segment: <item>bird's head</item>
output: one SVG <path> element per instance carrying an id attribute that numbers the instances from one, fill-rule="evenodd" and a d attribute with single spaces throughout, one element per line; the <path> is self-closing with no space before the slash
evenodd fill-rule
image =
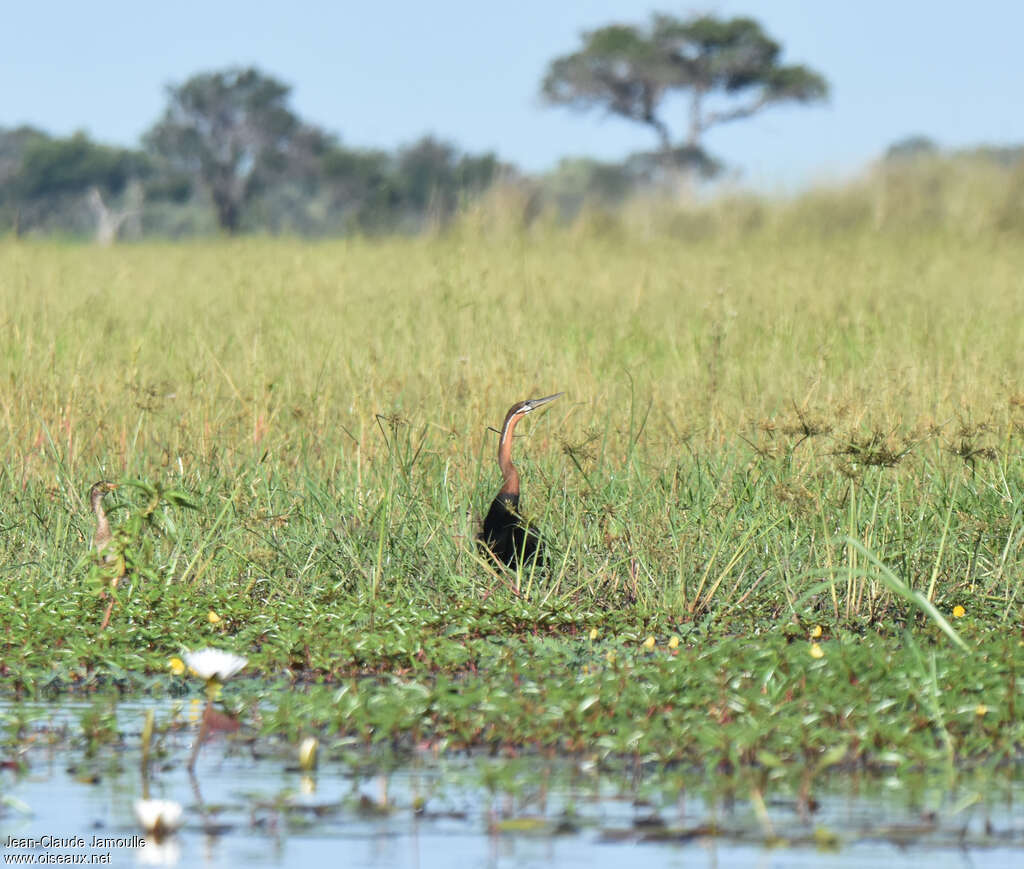
<path id="1" fill-rule="evenodd" d="M 561 392 L 546 397 L 527 399 L 519 402 L 512 406 L 507 413 L 501 434 L 501 439 L 504 440 L 506 435 L 509 431 L 511 426 L 524 416 L 554 400 L 563 395 L 565 393 Z"/>
<path id="2" fill-rule="evenodd" d="M 527 399 L 517 403 L 508 412 L 507 417 L 521 417 L 531 412 L 564 395 L 564 391 L 549 396 L 538 398 Z"/>
<path id="3" fill-rule="evenodd" d="M 99 501 L 108 493 L 118 488 L 118 484 L 108 481 L 100 481 L 95 483 L 91 486 L 89 494 L 90 502 L 94 504 Z"/>

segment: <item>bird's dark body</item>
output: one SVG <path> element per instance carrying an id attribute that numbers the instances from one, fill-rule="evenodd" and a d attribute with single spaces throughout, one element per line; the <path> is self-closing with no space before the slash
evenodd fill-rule
<path id="1" fill-rule="evenodd" d="M 483 528 L 478 537 L 478 541 L 484 554 L 491 555 L 512 569 L 520 565 L 527 566 L 534 562 L 539 566 L 543 566 L 545 558 L 540 537 L 536 529 L 525 522 L 518 513 L 519 496 L 500 493 L 493 501 L 483 523 Z"/>

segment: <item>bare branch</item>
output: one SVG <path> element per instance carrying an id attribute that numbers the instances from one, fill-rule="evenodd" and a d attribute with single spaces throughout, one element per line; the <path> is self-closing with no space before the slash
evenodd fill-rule
<path id="1" fill-rule="evenodd" d="M 122 227 L 128 219 L 138 216 L 141 212 L 143 193 L 141 184 L 134 182 L 128 186 L 125 207 L 116 210 L 109 207 L 104 200 L 100 189 L 96 186 L 92 186 L 87 193 L 87 203 L 96 216 L 97 222 L 95 234 L 95 241 L 102 246 L 109 246 L 117 240 Z"/>
<path id="2" fill-rule="evenodd" d="M 700 125 L 701 133 L 713 126 L 752 116 L 772 101 L 763 93 L 759 98 L 747 105 L 738 107 L 727 111 L 711 112 L 704 117 Z"/>

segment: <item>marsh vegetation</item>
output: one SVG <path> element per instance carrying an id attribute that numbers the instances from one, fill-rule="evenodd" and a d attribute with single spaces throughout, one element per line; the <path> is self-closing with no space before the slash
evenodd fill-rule
<path id="1" fill-rule="evenodd" d="M 805 200 L 767 210 L 714 205 L 700 224 L 683 214 L 645 224 L 586 214 L 569 229 L 512 227 L 479 210 L 433 238 L 308 243 L 263 239 L 99 249 L 9 241 L 0 246 L 3 390 L 0 396 L 1 670 L 7 698 L 54 698 L 112 687 L 129 694 L 190 691 L 167 663 L 184 650 L 214 645 L 247 656 L 250 665 L 218 701 L 253 734 L 291 744 L 310 734 L 399 751 L 533 753 L 725 780 L 753 803 L 777 787 L 810 804 L 819 781 L 843 771 L 1018 777 L 1024 736 L 1019 675 L 1024 668 L 1024 381 L 1024 252 L 1015 234 L 987 224 L 842 222 L 826 202 Z M 563 391 L 566 396 L 520 426 L 516 454 L 530 515 L 545 532 L 547 570 L 501 571 L 478 553 L 474 539 L 499 482 L 492 427 L 513 400 Z M 99 634 L 105 584 L 89 554 L 93 528 L 86 492 L 100 478 L 127 482 L 104 501 L 129 572 L 117 587 L 111 625 Z"/>

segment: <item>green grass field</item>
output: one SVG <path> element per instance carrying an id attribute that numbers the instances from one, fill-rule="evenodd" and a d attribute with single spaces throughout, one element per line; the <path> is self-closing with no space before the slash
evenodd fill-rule
<path id="1" fill-rule="evenodd" d="M 437 238 L 319 243 L 266 239 L 105 249 L 8 242 L 0 245 L 0 452 L 1 590 L 11 605 L 0 610 L 0 670 L 10 691 L 28 695 L 115 683 L 127 690 L 166 690 L 168 657 L 207 644 L 249 655 L 251 675 L 224 695 L 268 732 L 298 733 L 319 728 L 375 740 L 411 737 L 458 745 L 521 744 L 771 770 L 791 763 L 816 772 L 841 763 L 917 764 L 1019 760 L 1024 734 L 1018 673 L 1024 669 L 1024 250 L 1016 237 L 993 232 L 874 231 L 782 222 L 701 238 L 585 220 L 564 231 L 486 231 L 470 220 Z M 473 538 L 500 481 L 492 431 L 513 401 L 559 391 L 566 396 L 523 424 L 515 449 L 526 511 L 543 529 L 553 559 L 548 574 L 497 572 L 478 557 Z M 103 633 L 100 582 L 89 555 L 88 485 L 101 478 L 146 481 L 149 491 L 125 485 L 106 500 L 135 568 Z M 172 502 L 184 492 L 196 510 Z"/>

